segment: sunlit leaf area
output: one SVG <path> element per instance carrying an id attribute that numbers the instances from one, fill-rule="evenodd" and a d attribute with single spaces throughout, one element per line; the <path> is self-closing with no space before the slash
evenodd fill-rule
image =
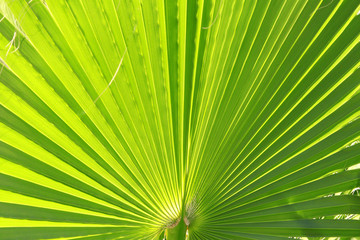
<path id="1" fill-rule="evenodd" d="M 0 240 L 232 240 L 360 240 L 360 0 L 0 0 Z"/>

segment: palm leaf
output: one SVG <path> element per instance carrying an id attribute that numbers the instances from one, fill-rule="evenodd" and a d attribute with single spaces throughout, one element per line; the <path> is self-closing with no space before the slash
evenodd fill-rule
<path id="1" fill-rule="evenodd" d="M 352 0 L 297 1 L 203 0 L 192 1 L 152 0 L 129 1 L 2 0 L 0 13 L 0 239 L 186 239 L 283 239 L 308 237 L 314 239 L 337 237 L 346 239 L 360 237 L 360 199 L 357 191 L 360 186 L 360 101 L 360 32 L 359 2 Z"/>

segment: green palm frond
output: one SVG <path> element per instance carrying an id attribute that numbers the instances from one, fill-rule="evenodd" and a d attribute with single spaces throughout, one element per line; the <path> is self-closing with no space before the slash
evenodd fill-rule
<path id="1" fill-rule="evenodd" d="M 170 240 L 225 239 L 263 240 L 280 239 L 357 239 L 360 235 L 360 168 L 360 34 L 360 3 L 356 0 L 233 0 L 0 0 L 0 240 L 70 239 L 166 239 Z"/>

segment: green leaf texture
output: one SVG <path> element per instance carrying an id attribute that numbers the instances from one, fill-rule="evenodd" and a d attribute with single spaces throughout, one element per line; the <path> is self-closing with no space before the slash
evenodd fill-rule
<path id="1" fill-rule="evenodd" d="M 360 169 L 352 166 L 360 163 L 360 2 L 355 0 L 31 0 L 0 0 L 0 240 L 71 239 L 77 240 L 124 239 L 210 240 L 215 239 L 239 240 L 306 239 L 358 239 L 360 235 Z"/>

